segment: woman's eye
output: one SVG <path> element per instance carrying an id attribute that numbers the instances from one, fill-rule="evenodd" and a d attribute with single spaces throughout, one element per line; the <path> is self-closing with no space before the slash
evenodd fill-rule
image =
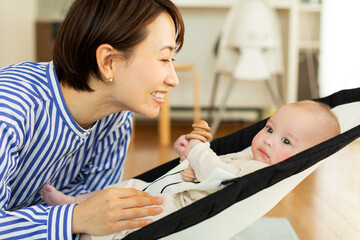
<path id="1" fill-rule="evenodd" d="M 281 139 L 282 143 L 283 143 L 287 145 L 291 145 L 291 143 L 287 138 L 283 138 Z"/>
<path id="2" fill-rule="evenodd" d="M 266 128 L 266 132 L 271 133 L 273 133 L 273 129 L 271 127 L 267 126 Z"/>
<path id="3" fill-rule="evenodd" d="M 176 60 L 173 58 L 169 59 L 162 59 L 163 62 L 168 63 L 173 62 Z"/>

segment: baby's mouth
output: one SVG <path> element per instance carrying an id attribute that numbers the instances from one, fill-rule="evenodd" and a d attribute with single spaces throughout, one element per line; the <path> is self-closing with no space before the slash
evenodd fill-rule
<path id="1" fill-rule="evenodd" d="M 269 159 L 269 157 L 267 153 L 264 149 L 259 149 L 259 150 L 261 154 L 264 158 Z"/>

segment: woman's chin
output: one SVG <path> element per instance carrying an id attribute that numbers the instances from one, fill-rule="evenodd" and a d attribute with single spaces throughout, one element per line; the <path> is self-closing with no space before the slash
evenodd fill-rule
<path id="1" fill-rule="evenodd" d="M 141 113 L 143 112 L 140 112 L 138 113 L 150 119 L 156 118 L 159 114 L 160 110 L 160 109 L 159 107 L 156 111 L 154 108 L 154 111 L 148 111 Z"/>

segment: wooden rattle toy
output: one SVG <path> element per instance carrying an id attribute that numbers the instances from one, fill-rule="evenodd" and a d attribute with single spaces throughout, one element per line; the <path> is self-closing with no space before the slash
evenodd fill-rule
<path id="1" fill-rule="evenodd" d="M 185 139 L 189 141 L 192 139 L 196 139 L 201 141 L 202 142 L 210 141 L 212 139 L 212 135 L 209 132 L 210 128 L 207 122 L 203 120 L 200 120 L 192 124 L 192 126 L 194 130 L 190 133 L 186 135 L 185 134 Z"/>

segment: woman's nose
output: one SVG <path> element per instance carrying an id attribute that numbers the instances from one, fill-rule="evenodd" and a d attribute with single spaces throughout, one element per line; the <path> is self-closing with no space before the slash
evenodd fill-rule
<path id="1" fill-rule="evenodd" d="M 179 84 L 179 82 L 175 69 L 173 65 L 170 71 L 165 80 L 165 83 L 172 87 L 177 87 Z"/>

